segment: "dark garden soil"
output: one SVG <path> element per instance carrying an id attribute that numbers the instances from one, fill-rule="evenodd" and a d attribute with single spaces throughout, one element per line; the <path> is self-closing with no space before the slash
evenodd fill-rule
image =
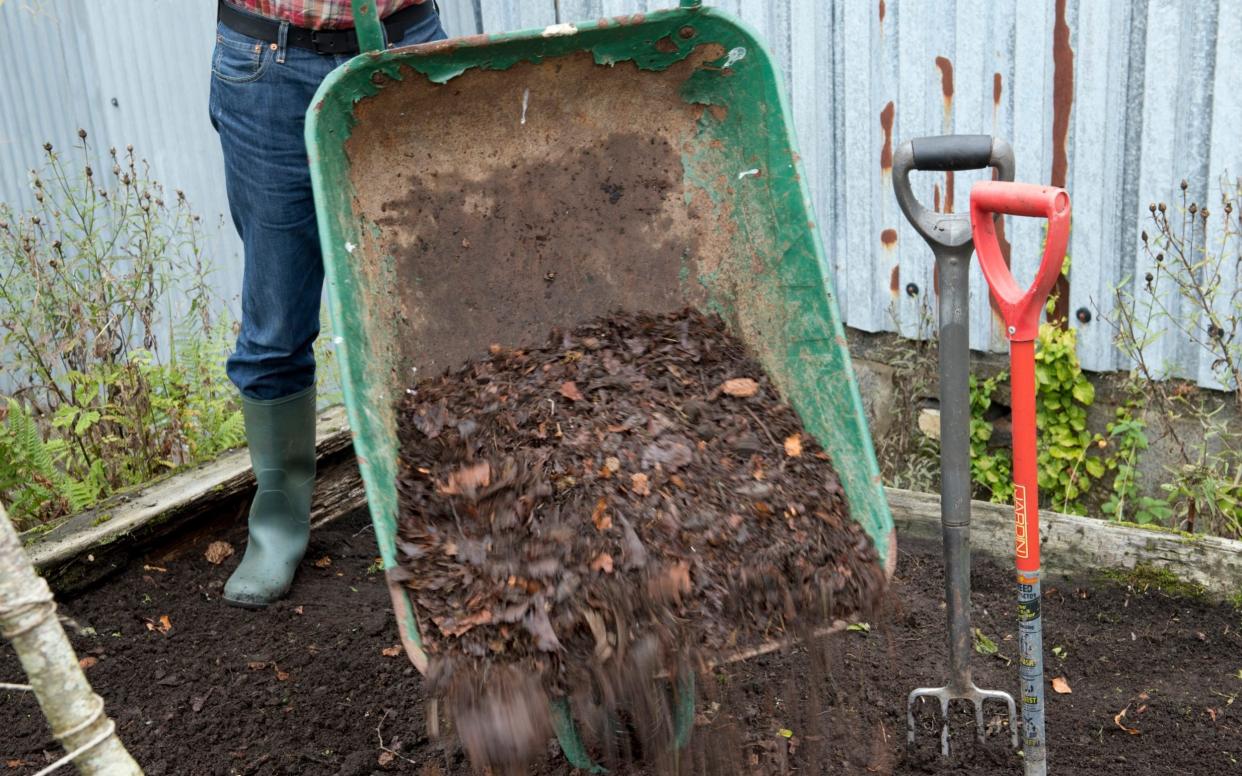
<path id="1" fill-rule="evenodd" d="M 401 447 L 399 470 L 401 578 L 412 593 L 430 657 L 429 688 L 442 699 L 473 763 L 523 770 L 553 732 L 548 698 L 566 698 L 610 766 L 633 759 L 635 747 L 650 753 L 669 749 L 674 727 L 670 696 L 653 691 L 651 678 L 812 629 L 873 610 L 885 587 L 881 563 L 866 533 L 849 518 L 842 488 L 829 462 L 759 367 L 717 318 L 685 310 L 671 314 L 618 314 L 551 334 L 543 347 L 512 350 L 493 347 L 489 356 L 415 385 L 404 398 L 398 413 Z M 626 736 L 600 738 L 610 717 L 630 720 Z"/>
<path id="2" fill-rule="evenodd" d="M 873 608 L 878 572 L 872 547 L 852 524 L 832 468 L 757 367 L 708 321 L 694 316 L 639 316 L 578 328 L 541 349 L 495 352 L 449 379 L 427 379 L 403 403 L 400 554 L 407 584 L 423 618 L 432 665 L 424 680 L 401 649 L 369 516 L 360 511 L 317 531 L 289 598 L 260 613 L 228 607 L 218 597 L 246 539 L 243 524 L 165 545 L 89 591 L 59 602 L 67 630 L 122 739 L 149 774 L 376 774 L 465 775 L 478 760 L 531 762 L 505 771 L 548 775 L 573 773 L 550 736 L 546 696 L 566 693 L 590 745 L 623 774 L 1020 774 L 1001 707 L 987 709 L 987 740 L 975 744 L 971 714 L 955 709 L 953 757 L 940 759 L 937 718 L 930 703 L 919 709 L 916 745 L 905 744 L 905 699 L 911 688 L 944 683 L 943 571 L 936 545 L 901 544 L 894 581 Z M 1162 589 L 1158 580 L 1046 579 L 1043 605 L 1052 773 L 1204 775 L 1242 773 L 1242 611 Z M 975 681 L 982 687 L 1016 691 L 1014 588 L 1011 569 L 977 558 L 974 568 Z M 0 773 L 31 774 L 60 754 L 32 697 L 0 692 Z M 671 704 L 652 676 L 688 670 L 697 675 L 697 709 L 690 741 L 674 761 L 667 743 Z M 707 667 L 702 661 L 855 614 L 864 618 L 849 630 L 739 662 Z M 21 667 L 7 648 L 0 649 L 0 681 L 20 681 Z"/>
<path id="3" fill-rule="evenodd" d="M 121 575 L 61 605 L 72 639 L 125 742 L 151 776 L 225 774 L 469 774 L 463 755 L 447 753 L 425 738 L 425 684 L 396 649 L 397 636 L 383 574 L 374 572 L 375 542 L 366 513 L 356 513 L 314 533 L 310 553 L 288 600 L 261 614 L 227 607 L 217 596 L 238 555 L 217 566 L 204 561 L 206 542 L 136 560 Z M 1140 776 L 1147 774 L 1235 774 L 1242 764 L 1242 614 L 1229 606 L 1172 597 L 1157 587 L 1084 579 L 1046 581 L 1044 607 L 1049 677 L 1065 677 L 1073 694 L 1048 693 L 1050 760 L 1053 773 Z M 996 730 L 983 748 L 972 743 L 970 719 L 955 722 L 955 757 L 942 765 L 930 715 L 913 753 L 904 747 L 904 702 L 911 687 L 941 682 L 944 672 L 942 569 L 936 545 L 903 546 L 887 610 L 871 622 L 871 630 L 835 634 L 823 649 L 762 657 L 715 671 L 715 679 L 700 681 L 702 717 L 690 745 L 687 772 L 707 774 L 705 749 L 728 764 L 758 759 L 755 773 L 791 773 L 888 774 L 1021 774 L 1020 763 L 1006 753 L 1004 732 Z M 0 773 L 29 774 L 58 755 L 33 698 L 0 692 Z M 976 557 L 973 579 L 975 623 L 1009 660 L 1017 653 L 1009 569 Z M 997 657 L 975 656 L 976 680 L 980 686 L 1016 691 L 1016 669 Z M 8 647 L 0 649 L 0 679 L 19 680 L 21 669 Z M 535 774 L 571 774 L 571 770 L 551 748 Z M 238 527 L 223 537 L 239 548 L 245 534 Z M 816 695 L 823 710 L 809 709 Z"/>

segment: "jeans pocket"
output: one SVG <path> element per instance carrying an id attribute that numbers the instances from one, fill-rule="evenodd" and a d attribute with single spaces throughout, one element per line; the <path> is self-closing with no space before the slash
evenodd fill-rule
<path id="1" fill-rule="evenodd" d="M 230 83 L 244 83 L 256 80 L 262 76 L 272 58 L 270 54 L 270 47 L 257 39 L 244 36 L 227 29 L 217 30 L 216 42 L 212 60 L 212 71 L 215 77 Z"/>

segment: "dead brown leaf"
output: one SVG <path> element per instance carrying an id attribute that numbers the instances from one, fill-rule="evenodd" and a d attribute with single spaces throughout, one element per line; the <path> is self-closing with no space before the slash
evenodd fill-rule
<path id="1" fill-rule="evenodd" d="M 266 668 L 268 664 L 262 661 L 252 661 L 247 663 L 247 668 L 250 670 L 262 670 Z"/>
<path id="2" fill-rule="evenodd" d="M 88 656 L 79 660 L 79 667 L 84 670 L 92 667 L 98 663 L 98 659 L 92 656 Z"/>
<path id="3" fill-rule="evenodd" d="M 476 490 L 489 485 L 491 475 L 490 464 L 485 460 L 463 467 L 451 473 L 448 478 L 447 482 L 439 486 L 438 492 L 447 495 L 458 495 Z"/>
<path id="4" fill-rule="evenodd" d="M 488 609 L 482 609 L 458 620 L 447 618 L 440 618 L 436 620 L 436 624 L 444 635 L 450 637 L 459 637 L 477 626 L 492 623 L 492 612 Z"/>
<path id="5" fill-rule="evenodd" d="M 574 381 L 565 381 L 560 387 L 560 394 L 567 399 L 571 401 L 582 401 L 584 398 Z"/>
<path id="6" fill-rule="evenodd" d="M 607 499 L 602 497 L 598 501 L 592 513 L 592 522 L 598 531 L 606 531 L 612 527 L 612 519 L 607 513 Z"/>
<path id="7" fill-rule="evenodd" d="M 329 568 L 332 564 L 332 559 L 328 556 L 324 556 L 316 561 L 314 561 L 313 565 L 318 568 L 324 569 Z"/>
<path id="8" fill-rule="evenodd" d="M 12 769 L 20 768 L 26 765 L 25 761 L 20 759 L 11 759 L 6 761 L 6 767 Z"/>
<path id="9" fill-rule="evenodd" d="M 786 438 L 784 442 L 784 449 L 787 456 L 792 457 L 800 457 L 802 454 L 802 446 L 800 434 L 795 434 Z"/>
<path id="10" fill-rule="evenodd" d="M 612 556 L 606 552 L 602 552 L 589 564 L 592 571 L 600 571 L 607 574 L 613 573 L 614 568 L 614 564 Z"/>
<path id="11" fill-rule="evenodd" d="M 759 387 L 757 382 L 750 378 L 734 378 L 726 381 L 722 386 L 722 391 L 727 395 L 739 398 L 748 398 L 756 395 Z"/>
<path id="12" fill-rule="evenodd" d="M 1212 722 L 1216 723 L 1217 717 L 1217 712 L 1215 708 L 1208 707 L 1206 710 Z"/>
<path id="13" fill-rule="evenodd" d="M 304 615 L 304 606 L 298 606 L 293 608 L 293 612 L 298 615 Z"/>
<path id="14" fill-rule="evenodd" d="M 620 460 L 616 457 L 609 456 L 605 461 L 601 468 L 599 474 L 602 478 L 607 479 L 620 470 L 621 466 Z"/>
<path id="15" fill-rule="evenodd" d="M 648 585 L 649 595 L 654 599 L 660 601 L 671 601 L 679 603 L 682 595 L 687 594 L 691 591 L 690 567 L 687 561 L 679 561 L 667 567 L 662 573 L 650 578 Z"/>
<path id="16" fill-rule="evenodd" d="M 279 669 L 274 666 L 276 679 L 279 681 L 286 681 L 291 677 L 288 673 Z"/>
<path id="17" fill-rule="evenodd" d="M 378 757 L 378 764 L 382 767 L 386 767 L 392 763 L 395 759 L 395 755 L 389 751 L 382 751 Z"/>
<path id="18" fill-rule="evenodd" d="M 1134 728 L 1129 727 L 1121 722 L 1125 717 L 1129 707 L 1127 706 L 1120 711 L 1114 718 L 1114 721 L 1116 725 L 1131 735 L 1139 735 L 1140 731 Z"/>
<path id="19" fill-rule="evenodd" d="M 390 647 L 384 648 L 381 650 L 381 654 L 386 657 L 398 657 L 403 651 L 402 645 L 395 645 Z"/>
<path id="20" fill-rule="evenodd" d="M 158 619 L 158 623 L 148 619 L 144 620 L 149 631 L 154 631 L 158 630 L 161 633 L 165 634 L 171 630 L 171 623 L 168 615 L 161 615 Z"/>
<path id="21" fill-rule="evenodd" d="M 636 495 L 645 496 L 650 494 L 650 487 L 648 475 L 640 473 L 631 474 L 631 489 Z"/>
<path id="22" fill-rule="evenodd" d="M 206 560 L 214 565 L 219 565 L 226 559 L 234 554 L 234 549 L 228 542 L 222 541 L 214 541 L 208 545 L 204 554 Z"/>
<path id="23" fill-rule="evenodd" d="M 1072 692 L 1072 690 L 1067 680 L 1062 677 L 1057 677 L 1052 679 L 1052 689 L 1059 694 L 1068 694 Z"/>

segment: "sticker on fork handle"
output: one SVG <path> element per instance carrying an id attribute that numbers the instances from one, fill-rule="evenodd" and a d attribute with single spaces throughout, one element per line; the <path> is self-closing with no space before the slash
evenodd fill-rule
<path id="1" fill-rule="evenodd" d="M 1028 559 L 1030 552 L 1028 529 L 1028 519 L 1027 502 L 1025 486 L 1021 484 L 1014 484 L 1014 508 L 1016 532 L 1015 537 L 1016 558 L 1023 560 Z"/>

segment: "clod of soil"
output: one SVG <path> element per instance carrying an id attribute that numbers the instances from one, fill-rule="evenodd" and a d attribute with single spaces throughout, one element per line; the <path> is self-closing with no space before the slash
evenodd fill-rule
<path id="1" fill-rule="evenodd" d="M 678 677 L 726 654 L 797 636 L 871 610 L 883 594 L 884 578 L 877 554 L 865 531 L 853 523 L 832 465 L 760 368 L 718 318 L 687 310 L 672 314 L 617 314 L 552 334 L 542 348 L 502 350 L 410 388 L 399 407 L 399 578 L 412 593 L 429 657 L 430 691 L 447 699 L 447 709 L 474 764 L 521 767 L 541 753 L 552 730 L 549 702 L 565 699 L 606 760 L 671 750 L 673 700 L 655 681 L 658 674 Z M 604 734 L 612 718 L 632 727 L 624 741 Z"/>

